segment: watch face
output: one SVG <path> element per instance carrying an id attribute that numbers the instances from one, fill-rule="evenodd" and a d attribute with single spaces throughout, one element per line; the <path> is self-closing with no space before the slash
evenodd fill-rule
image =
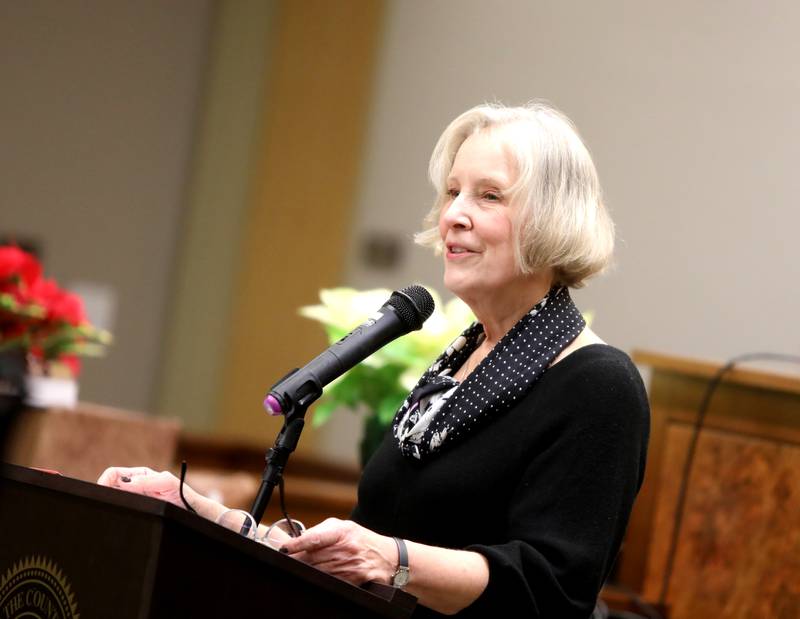
<path id="1" fill-rule="evenodd" d="M 408 568 L 401 567 L 395 574 L 393 580 L 393 586 L 398 587 L 404 587 L 408 583 L 409 579 L 409 573 Z"/>

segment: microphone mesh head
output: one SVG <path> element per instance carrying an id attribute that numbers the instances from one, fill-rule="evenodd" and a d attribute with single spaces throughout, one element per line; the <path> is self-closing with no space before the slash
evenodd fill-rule
<path id="1" fill-rule="evenodd" d="M 425 320 L 429 318 L 433 312 L 435 305 L 433 298 L 425 288 L 419 285 L 412 285 L 397 291 L 393 292 L 390 298 L 389 302 L 395 309 L 402 322 L 411 330 L 415 330 L 420 329 Z"/>

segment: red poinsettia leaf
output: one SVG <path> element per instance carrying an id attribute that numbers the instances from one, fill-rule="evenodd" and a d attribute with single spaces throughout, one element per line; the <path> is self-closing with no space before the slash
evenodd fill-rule
<path id="1" fill-rule="evenodd" d="M 79 357 L 75 355 L 62 355 L 59 361 L 63 363 L 67 366 L 74 377 L 78 377 L 80 373 L 81 366 L 81 362 Z"/>
<path id="2" fill-rule="evenodd" d="M 76 295 L 67 291 L 59 290 L 57 294 L 48 307 L 48 319 L 52 321 L 58 321 L 65 322 L 76 327 L 86 320 L 83 304 L 82 300 Z"/>
<path id="3" fill-rule="evenodd" d="M 43 306 L 46 312 L 46 322 L 66 322 L 76 327 L 86 321 L 86 317 L 82 300 L 77 295 L 61 289 L 57 285 L 53 279 L 39 279 L 28 291 L 28 301 Z"/>
<path id="4" fill-rule="evenodd" d="M 22 281 L 26 286 L 30 286 L 40 278 L 42 274 L 42 269 L 41 265 L 33 255 L 25 251 L 14 245 L 0 246 L 0 282 L 6 283 L 9 280 L 18 281 Z"/>
<path id="5" fill-rule="evenodd" d="M 28 288 L 25 294 L 27 301 L 36 303 L 44 307 L 49 314 L 50 307 L 56 300 L 60 293 L 60 289 L 54 280 L 50 279 L 41 278 Z"/>

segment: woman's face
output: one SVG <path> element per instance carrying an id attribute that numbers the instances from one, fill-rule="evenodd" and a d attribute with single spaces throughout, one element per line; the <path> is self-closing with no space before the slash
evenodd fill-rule
<path id="1" fill-rule="evenodd" d="M 503 291 L 522 278 L 515 259 L 512 235 L 512 216 L 514 211 L 508 193 L 517 177 L 516 168 L 501 139 L 502 129 L 474 133 L 464 141 L 457 153 L 447 181 L 448 195 L 440 213 L 439 228 L 444 247 L 445 274 L 444 283 L 448 289 L 466 301 L 485 299 L 489 295 Z"/>

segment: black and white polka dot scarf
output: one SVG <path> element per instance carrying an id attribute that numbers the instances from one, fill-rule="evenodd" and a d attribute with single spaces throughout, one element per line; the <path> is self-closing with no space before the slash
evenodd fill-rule
<path id="1" fill-rule="evenodd" d="M 461 384 L 451 377 L 485 338 L 482 325 L 476 322 L 469 326 L 445 351 L 423 375 L 395 416 L 393 431 L 403 455 L 421 460 L 476 430 L 484 423 L 508 410 L 527 393 L 561 351 L 571 343 L 585 327 L 585 321 L 573 302 L 566 287 L 556 287 L 522 317 Z"/>

